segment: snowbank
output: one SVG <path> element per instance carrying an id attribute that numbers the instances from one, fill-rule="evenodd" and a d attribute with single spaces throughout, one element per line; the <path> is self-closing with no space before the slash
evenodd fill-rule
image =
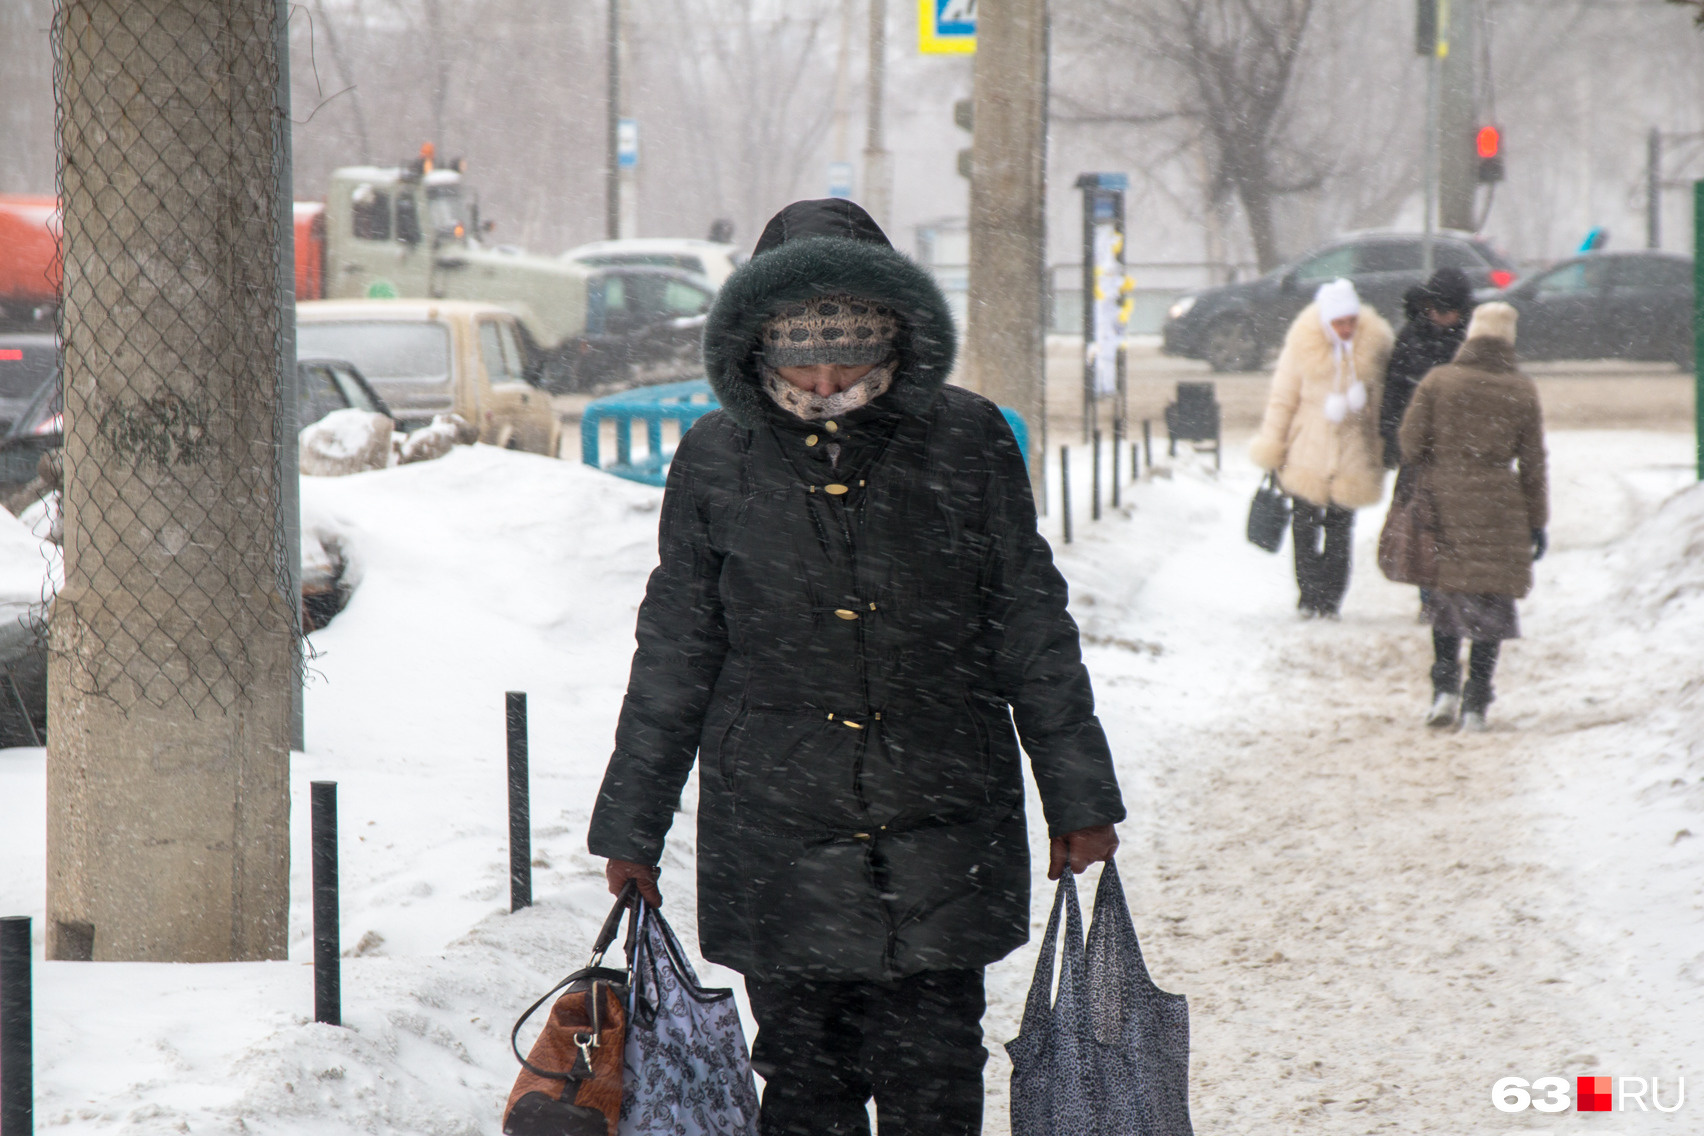
<path id="1" fill-rule="evenodd" d="M 392 422 L 387 416 L 354 408 L 346 408 L 331 412 L 299 432 L 299 461 L 302 475 L 323 477 L 342 476 L 362 471 L 384 468 L 390 462 L 391 452 Z"/>

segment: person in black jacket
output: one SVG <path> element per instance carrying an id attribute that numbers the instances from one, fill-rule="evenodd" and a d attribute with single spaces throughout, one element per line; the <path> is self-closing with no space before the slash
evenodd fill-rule
<path id="1" fill-rule="evenodd" d="M 1397 468 L 1401 459 L 1398 431 L 1416 386 L 1432 368 L 1451 362 L 1462 343 L 1474 305 L 1471 285 L 1462 270 L 1447 267 L 1437 269 L 1426 283 L 1410 289 L 1404 298 L 1406 322 L 1398 334 L 1387 368 L 1380 416 L 1385 468 Z"/>
<path id="2" fill-rule="evenodd" d="M 866 1102 L 874 1096 L 883 1135 L 978 1133 L 981 1124 L 983 968 L 1028 940 L 1029 874 L 1019 735 L 1037 781 L 1051 837 L 1050 877 L 1112 858 L 1125 812 L 1060 577 L 1038 528 L 1024 456 L 995 404 L 946 382 L 956 347 L 951 315 L 937 286 L 852 202 L 828 200 L 791 204 L 768 223 L 751 259 L 724 283 L 706 323 L 705 364 L 721 405 L 683 436 L 668 475 L 660 524 L 660 558 L 640 610 L 631 679 L 588 836 L 615 892 L 630 878 L 657 903 L 657 866 L 684 782 L 698 759 L 698 910 L 701 953 L 744 974 L 758 1028 L 752 1064 L 767 1080 L 760 1123 L 764 1135 L 867 1133 Z"/>

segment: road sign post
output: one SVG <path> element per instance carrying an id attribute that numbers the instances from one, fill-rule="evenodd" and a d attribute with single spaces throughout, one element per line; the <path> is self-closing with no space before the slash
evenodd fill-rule
<path id="1" fill-rule="evenodd" d="M 1694 242 L 1695 246 L 1694 267 L 1694 318 L 1693 322 L 1695 386 L 1695 435 L 1697 451 L 1697 471 L 1700 480 L 1704 480 L 1704 180 L 1694 181 Z"/>
<path id="2" fill-rule="evenodd" d="M 1117 435 L 1122 436 L 1124 378 L 1122 340 L 1130 313 L 1128 299 L 1131 283 L 1126 274 L 1124 196 L 1129 181 L 1125 175 L 1114 173 L 1084 173 L 1075 184 L 1083 193 L 1083 295 L 1084 341 L 1083 428 L 1086 442 L 1097 427 L 1100 399 L 1118 395 L 1114 411 Z"/>

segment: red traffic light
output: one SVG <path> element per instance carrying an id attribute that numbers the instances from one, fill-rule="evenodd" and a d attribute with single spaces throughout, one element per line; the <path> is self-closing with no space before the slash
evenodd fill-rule
<path id="1" fill-rule="evenodd" d="M 1500 153 L 1500 129 L 1490 125 L 1479 128 L 1476 137 L 1476 147 L 1478 156 L 1482 159 L 1490 159 L 1498 157 Z"/>

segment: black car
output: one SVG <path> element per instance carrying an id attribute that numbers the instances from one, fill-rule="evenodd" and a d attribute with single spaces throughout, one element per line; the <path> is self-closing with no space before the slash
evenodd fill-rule
<path id="1" fill-rule="evenodd" d="M 1350 278 L 1362 298 L 1396 326 L 1403 321 L 1403 293 L 1424 281 L 1422 237 L 1417 234 L 1375 233 L 1343 238 L 1255 280 L 1209 288 L 1181 297 L 1171 308 L 1164 326 L 1164 353 L 1206 360 L 1216 372 L 1257 370 L 1279 345 L 1297 314 L 1311 301 L 1319 285 L 1338 277 Z M 1514 266 L 1486 242 L 1466 234 L 1450 232 L 1434 237 L 1434 267 L 1459 267 L 1475 287 L 1507 288 L 1516 278 Z"/>
<path id="2" fill-rule="evenodd" d="M 565 353 L 543 358 L 538 370 L 541 386 L 554 393 L 616 389 L 695 378 L 702 375 L 701 342 L 705 320 L 716 289 L 707 278 L 676 269 L 643 265 L 622 265 L 596 268 L 589 280 L 586 331 Z"/>
<path id="3" fill-rule="evenodd" d="M 1532 360 L 1609 358 L 1672 362 L 1691 370 L 1694 356 L 1694 261 L 1681 255 L 1650 251 L 1620 253 L 1594 252 L 1565 261 L 1500 292 L 1480 293 L 1480 299 L 1504 299 L 1520 312 L 1516 341 L 1521 358 Z"/>
<path id="4" fill-rule="evenodd" d="M 55 335 L 49 332 L 0 333 L 0 432 L 5 431 L 25 410 L 47 377 L 52 374 L 57 364 Z"/>
<path id="5" fill-rule="evenodd" d="M 61 447 L 63 439 L 63 395 L 56 368 L 50 366 L 46 378 L 39 381 L 26 407 L 0 439 L 0 498 L 5 498 L 30 484 L 36 477 L 41 454 Z M 352 364 L 343 360 L 312 358 L 298 360 L 299 420 L 303 426 L 317 421 L 332 411 L 352 407 L 392 416 L 390 409 Z"/>

